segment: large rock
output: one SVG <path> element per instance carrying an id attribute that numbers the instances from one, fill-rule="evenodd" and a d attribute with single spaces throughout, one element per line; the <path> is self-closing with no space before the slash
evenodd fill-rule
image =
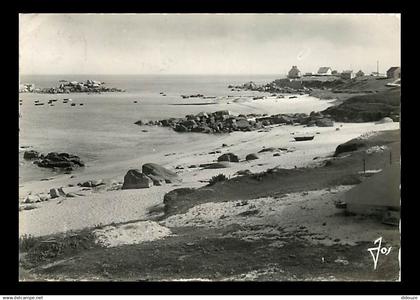
<path id="1" fill-rule="evenodd" d="M 226 153 L 218 157 L 218 161 L 220 162 L 224 161 L 233 162 L 239 162 L 239 160 L 238 156 L 232 153 Z"/>
<path id="2" fill-rule="evenodd" d="M 389 117 L 385 117 L 380 120 L 375 123 L 377 124 L 392 123 L 393 121 L 394 120 Z"/>
<path id="3" fill-rule="evenodd" d="M 140 172 L 140 170 L 136 169 L 131 169 L 125 175 L 123 184 L 122 189 L 134 189 L 149 188 L 153 186 L 153 182 L 151 178 L 150 178 L 146 175 Z"/>
<path id="4" fill-rule="evenodd" d="M 57 188 L 59 189 L 53 188 L 51 188 L 49 193 L 51 198 L 56 198 L 61 196 L 65 196 L 66 194 L 63 190 L 62 188 Z"/>
<path id="5" fill-rule="evenodd" d="M 327 118 L 324 118 L 316 120 L 315 124 L 317 125 L 315 126 L 322 127 L 332 127 L 334 126 L 334 122 L 331 119 Z"/>
<path id="6" fill-rule="evenodd" d="M 23 157 L 25 159 L 30 160 L 39 158 L 39 152 L 38 152 L 34 150 L 27 150 L 29 151 L 25 151 Z"/>
<path id="7" fill-rule="evenodd" d="M 24 199 L 23 203 L 34 203 L 41 202 L 41 200 L 39 196 L 35 195 L 29 195 Z"/>
<path id="8" fill-rule="evenodd" d="M 236 127 L 242 130 L 246 130 L 251 128 L 250 122 L 248 120 L 244 119 L 239 119 L 237 120 L 236 121 Z"/>
<path id="9" fill-rule="evenodd" d="M 188 128 L 185 126 L 181 124 L 177 124 L 174 129 L 175 131 L 180 132 L 188 132 Z"/>
<path id="10" fill-rule="evenodd" d="M 103 181 L 104 180 L 91 180 L 84 182 L 80 184 L 79 185 L 83 187 L 97 187 L 97 186 L 105 184 Z"/>
<path id="11" fill-rule="evenodd" d="M 180 182 L 181 180 L 177 174 L 157 164 L 153 163 L 147 163 L 142 166 L 142 172 L 147 175 L 153 175 L 154 178 L 157 179 L 159 178 L 164 180 L 167 184 L 168 183 Z"/>
<path id="12" fill-rule="evenodd" d="M 355 139 L 354 139 L 345 143 L 338 145 L 335 151 L 334 156 L 337 156 L 342 153 L 355 151 L 359 149 L 360 148 L 366 147 L 366 143 L 363 141 Z"/>
<path id="13" fill-rule="evenodd" d="M 78 166 L 84 166 L 84 163 L 78 156 L 66 153 L 49 152 L 46 156 L 40 156 L 40 159 L 34 162 L 36 164 L 40 167 L 49 168 L 57 168 L 70 170 Z"/>
<path id="14" fill-rule="evenodd" d="M 256 155 L 258 154 L 252 153 L 250 154 L 248 154 L 245 159 L 248 161 L 251 160 L 255 160 L 260 158 Z"/>
<path id="15" fill-rule="evenodd" d="M 166 182 L 164 178 L 163 180 L 163 178 L 159 176 L 152 175 L 148 174 L 150 175 L 146 175 L 152 180 L 153 184 L 153 185 L 157 186 L 161 186 L 165 184 Z"/>
<path id="16" fill-rule="evenodd" d="M 204 169 L 214 169 L 229 168 L 230 166 L 229 162 L 225 162 L 226 161 L 222 162 L 217 162 L 204 164 L 200 164 L 199 167 L 202 167 Z"/>
<path id="17" fill-rule="evenodd" d="M 230 116 L 228 115 L 230 115 L 230 111 L 226 110 L 220 110 L 222 111 L 217 111 L 214 113 L 216 117 Z"/>

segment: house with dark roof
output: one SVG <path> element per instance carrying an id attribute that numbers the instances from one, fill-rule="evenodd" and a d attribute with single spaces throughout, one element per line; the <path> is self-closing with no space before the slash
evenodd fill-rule
<path id="1" fill-rule="evenodd" d="M 356 77 L 361 77 L 365 75 L 365 73 L 361 70 L 360 70 L 356 73 Z"/>
<path id="2" fill-rule="evenodd" d="M 317 73 L 319 75 L 332 75 L 332 69 L 329 67 L 320 67 Z"/>
<path id="3" fill-rule="evenodd" d="M 341 78 L 344 79 L 351 79 L 355 78 L 356 75 L 355 74 L 352 70 L 346 70 L 341 73 Z"/>
<path id="4" fill-rule="evenodd" d="M 394 79 L 400 78 L 401 72 L 401 68 L 399 67 L 390 67 L 392 68 L 388 69 L 387 74 L 387 78 L 396 78 Z"/>
<path id="5" fill-rule="evenodd" d="M 292 66 L 292 67 L 288 73 L 288 78 L 295 79 L 295 78 L 299 78 L 301 77 L 301 73 L 299 69 L 298 70 L 297 66 Z"/>

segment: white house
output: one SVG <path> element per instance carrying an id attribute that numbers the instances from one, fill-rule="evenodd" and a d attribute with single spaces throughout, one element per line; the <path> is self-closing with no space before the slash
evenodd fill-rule
<path id="1" fill-rule="evenodd" d="M 329 67 L 320 67 L 317 74 L 320 75 L 326 76 L 331 75 L 332 75 L 332 69 Z"/>
<path id="2" fill-rule="evenodd" d="M 352 70 L 346 70 L 341 73 L 341 78 L 344 79 L 351 79 L 355 78 L 356 75 L 355 74 Z"/>

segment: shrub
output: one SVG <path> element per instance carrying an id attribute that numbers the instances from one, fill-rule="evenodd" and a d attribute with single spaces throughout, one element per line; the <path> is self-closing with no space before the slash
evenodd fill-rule
<path id="1" fill-rule="evenodd" d="M 19 250 L 23 252 L 27 251 L 34 247 L 36 243 L 37 240 L 36 239 L 34 236 L 26 234 L 19 238 Z"/>
<path id="2" fill-rule="evenodd" d="M 209 180 L 209 184 L 208 185 L 210 186 L 216 184 L 218 182 L 222 182 L 228 180 L 228 179 L 224 174 L 221 174 L 214 176 Z"/>

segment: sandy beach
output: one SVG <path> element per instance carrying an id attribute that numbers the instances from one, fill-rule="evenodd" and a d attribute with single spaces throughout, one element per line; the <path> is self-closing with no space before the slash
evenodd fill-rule
<path id="1" fill-rule="evenodd" d="M 71 198 L 61 197 L 34 204 L 35 209 L 20 211 L 20 220 L 19 227 L 20 235 L 30 235 L 39 236 L 109 224 L 148 219 L 148 209 L 162 204 L 163 196 L 172 189 L 183 187 L 200 187 L 206 185 L 210 178 L 221 173 L 234 178 L 236 171 L 247 170 L 256 173 L 277 167 L 289 169 L 307 167 L 319 165 L 326 157 L 333 154 L 337 145 L 364 134 L 399 128 L 399 123 L 376 124 L 372 123 L 336 123 L 334 127 L 274 126 L 263 132 L 236 132 L 228 135 L 212 136 L 208 138 L 208 142 L 191 145 L 174 145 L 170 153 L 158 153 L 132 160 L 115 163 L 94 168 L 72 178 L 72 175 L 61 175 L 47 181 L 39 181 L 27 182 L 20 187 L 21 202 L 29 193 L 48 193 L 51 188 L 63 187 L 66 192 L 80 193 L 78 197 Z M 141 168 L 142 163 L 157 162 L 168 169 L 176 172 L 183 179 L 181 183 L 156 186 L 147 189 L 125 190 L 109 190 L 123 182 L 124 174 L 131 168 Z M 239 156 L 240 162 L 230 164 L 229 168 L 217 169 L 189 168 L 189 166 L 214 162 L 221 154 L 231 152 Z M 102 178 L 107 184 L 97 188 L 84 190 L 76 184 L 89 180 L 101 180 Z M 314 141 L 294 142 L 293 134 L 306 133 L 315 135 Z M 259 159 L 247 162 L 244 157 L 250 153 L 257 153 Z M 288 149 L 258 153 L 265 147 Z M 228 147 L 221 147 L 224 143 Z M 272 155 L 279 152 L 279 156 Z"/>

